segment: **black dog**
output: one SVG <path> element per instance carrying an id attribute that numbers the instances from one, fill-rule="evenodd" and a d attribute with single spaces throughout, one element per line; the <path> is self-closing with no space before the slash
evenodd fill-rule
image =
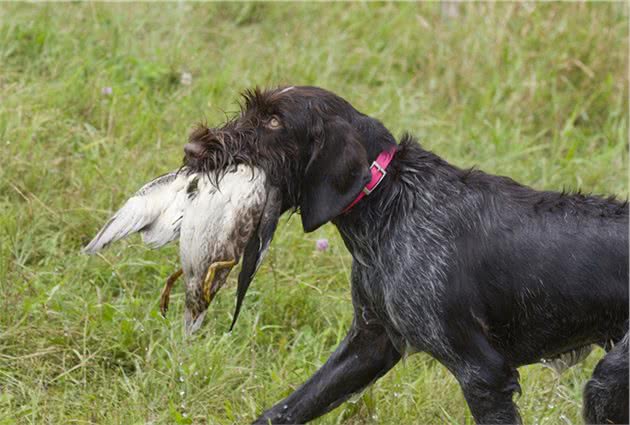
<path id="1" fill-rule="evenodd" d="M 348 102 L 329 92 L 315 87 L 292 87 L 262 92 L 257 90 L 246 93 L 241 114 L 218 130 L 197 129 L 187 146 L 186 165 L 198 171 L 223 168 L 240 161 L 264 168 L 275 186 L 282 190 L 285 209 L 300 209 L 304 231 L 309 232 L 332 220 L 354 258 L 352 272 L 353 325 L 345 339 L 321 369 L 295 392 L 262 415 L 256 423 L 304 423 L 327 412 L 386 373 L 407 352 L 426 351 L 447 367 L 458 380 L 475 420 L 480 423 L 517 423 L 521 420 L 511 396 L 520 390 L 517 368 L 597 343 L 610 351 L 599 364 L 585 392 L 585 418 L 592 422 L 628 422 L 628 337 L 628 243 L 628 205 L 610 198 L 533 190 L 510 179 L 456 167 L 420 147 L 410 136 L 404 136 L 399 145 L 382 123 L 357 111 Z M 379 186 L 349 211 L 343 212 L 373 178 L 370 165 L 382 152 L 396 151 Z"/>

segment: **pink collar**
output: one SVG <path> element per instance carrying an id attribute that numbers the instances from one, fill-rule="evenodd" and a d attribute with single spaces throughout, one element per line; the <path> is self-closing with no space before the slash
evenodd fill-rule
<path id="1" fill-rule="evenodd" d="M 381 182 L 387 174 L 387 168 L 394 156 L 396 151 L 396 147 L 392 147 L 391 149 L 381 152 L 376 159 L 370 166 L 370 170 L 372 177 L 370 181 L 366 185 L 358 195 L 341 213 L 346 213 L 364 197 L 371 194 L 373 191 Z"/>

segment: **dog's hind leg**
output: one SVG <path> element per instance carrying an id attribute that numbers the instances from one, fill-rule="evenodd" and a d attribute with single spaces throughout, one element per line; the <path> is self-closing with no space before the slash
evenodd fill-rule
<path id="1" fill-rule="evenodd" d="M 467 338 L 466 344 L 458 350 L 455 358 L 446 361 L 437 356 L 449 369 L 455 376 L 461 387 L 468 405 L 477 424 L 520 424 L 521 420 L 517 408 L 512 399 L 514 392 L 521 392 L 520 386 L 518 382 L 518 371 L 509 365 L 502 355 L 489 344 L 484 335 L 474 334 Z"/>
<path id="2" fill-rule="evenodd" d="M 302 424 L 322 415 L 336 407 L 353 394 L 359 392 L 383 375 L 399 361 L 400 356 L 383 328 L 378 325 L 363 326 L 356 324 L 361 320 L 355 317 L 351 330 L 336 350 L 327 361 L 307 382 L 286 398 L 264 413 L 256 420 L 255 424 Z"/>
<path id="3" fill-rule="evenodd" d="M 584 419 L 587 424 L 629 424 L 629 384 L 628 333 L 624 338 L 606 354 L 596 367 L 592 377 L 586 385 L 584 393 Z"/>

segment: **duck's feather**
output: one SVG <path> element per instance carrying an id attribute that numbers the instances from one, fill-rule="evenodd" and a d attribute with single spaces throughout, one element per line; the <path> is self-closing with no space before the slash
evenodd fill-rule
<path id="1" fill-rule="evenodd" d="M 160 176 L 146 184 L 131 197 L 111 218 L 88 245 L 83 249 L 83 253 L 92 254 L 98 252 L 110 244 L 129 235 L 137 232 L 141 233 L 143 241 L 152 248 L 160 247 L 178 238 L 184 209 L 187 202 L 186 190 L 190 182 L 195 177 L 183 172 L 176 171 Z"/>
<path id="2" fill-rule="evenodd" d="M 186 209 L 182 221 L 180 239 L 180 255 L 183 270 L 189 284 L 198 286 L 199 282 L 192 282 L 193 277 L 203 279 L 208 268 L 211 264 L 218 261 L 239 260 L 249 239 L 256 229 L 265 199 L 265 176 L 263 171 L 240 164 L 236 170 L 225 174 L 216 187 L 208 177 L 204 176 L 199 178 L 195 195 Z"/>
<path id="3" fill-rule="evenodd" d="M 238 278 L 237 299 L 234 314 L 230 328 L 230 332 L 234 326 L 239 315 L 243 300 L 256 272 L 258 269 L 267 251 L 272 240 L 281 212 L 281 196 L 279 190 L 270 186 L 267 190 L 267 196 L 257 229 L 248 242 L 243 255 L 243 264 Z"/>

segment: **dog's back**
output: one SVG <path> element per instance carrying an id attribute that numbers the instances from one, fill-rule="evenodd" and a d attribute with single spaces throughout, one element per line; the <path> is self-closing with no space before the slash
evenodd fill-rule
<path id="1" fill-rule="evenodd" d="M 442 214 L 430 213 L 435 222 L 442 221 L 439 226 L 450 229 L 450 254 L 445 267 L 445 308 L 455 321 L 464 321 L 473 316 L 515 365 L 527 364 L 593 343 L 603 344 L 610 340 L 619 340 L 626 332 L 628 313 L 628 248 L 629 212 L 628 203 L 611 198 L 566 193 L 537 191 L 504 177 L 490 175 L 480 171 L 458 169 L 434 155 L 408 143 L 403 143 L 406 149 L 415 151 L 415 162 L 423 162 L 417 197 L 439 199 Z M 413 214 L 427 214 L 423 210 Z"/>
<path id="2" fill-rule="evenodd" d="M 592 343 L 603 344 L 610 340 L 618 340 L 625 334 L 628 315 L 628 204 L 616 200 L 578 194 L 538 192 L 505 179 L 487 175 L 471 186 L 484 188 L 479 217 L 479 230 L 463 238 L 461 245 L 473 245 L 475 250 L 462 250 L 466 271 L 462 275 L 470 278 L 481 305 L 488 306 L 482 314 L 486 315 L 493 335 L 515 364 L 526 364 Z"/>

